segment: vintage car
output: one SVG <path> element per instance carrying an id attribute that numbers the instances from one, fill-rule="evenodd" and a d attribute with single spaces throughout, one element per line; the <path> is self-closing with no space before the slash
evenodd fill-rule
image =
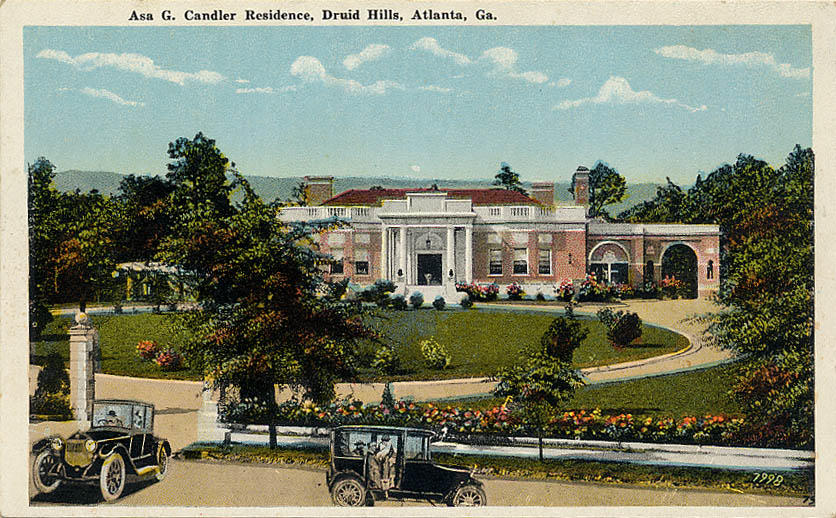
<path id="1" fill-rule="evenodd" d="M 469 470 L 435 464 L 431 461 L 430 444 L 435 435 L 433 431 L 415 428 L 380 426 L 351 425 L 338 427 L 331 432 L 330 451 L 330 466 L 326 476 L 326 482 L 334 503 L 341 506 L 373 505 L 375 500 L 394 499 L 416 499 L 442 503 L 452 506 L 486 506 L 486 497 L 482 483 L 473 478 Z"/>
<path id="2" fill-rule="evenodd" d="M 128 477 L 136 480 L 155 479 L 162 480 L 168 472 L 171 447 L 167 441 L 153 435 L 154 417 L 154 406 L 146 403 L 127 400 L 96 400 L 93 404 L 92 421 L 88 430 L 76 432 L 65 440 L 59 436 L 52 436 L 38 441 L 33 447 L 32 452 L 35 456 L 33 467 L 33 482 L 40 493 L 52 493 L 62 484 L 98 484 L 104 499 L 108 501 L 117 499 L 122 493 Z"/>

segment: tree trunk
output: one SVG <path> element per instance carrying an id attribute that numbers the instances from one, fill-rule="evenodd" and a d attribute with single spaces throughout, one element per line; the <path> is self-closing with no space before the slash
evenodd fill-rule
<path id="1" fill-rule="evenodd" d="M 271 422 L 268 426 L 269 434 L 269 445 L 270 449 L 277 449 L 277 428 L 275 423 Z"/>
<path id="2" fill-rule="evenodd" d="M 543 446 L 543 442 L 542 429 L 538 435 L 539 454 L 539 458 L 540 462 L 544 462 Z"/>
<path id="3" fill-rule="evenodd" d="M 85 298 L 82 298 L 79 302 L 79 311 L 82 313 L 86 312 L 86 302 Z"/>

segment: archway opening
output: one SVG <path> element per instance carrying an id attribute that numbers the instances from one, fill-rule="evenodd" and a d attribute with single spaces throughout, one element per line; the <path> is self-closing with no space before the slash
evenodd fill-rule
<path id="1" fill-rule="evenodd" d="M 684 298 L 697 298 L 698 294 L 697 274 L 698 270 L 696 253 L 689 246 L 682 244 L 676 244 L 669 247 L 665 252 L 662 258 L 662 277 L 674 277 L 678 280 L 684 283 L 683 294 Z"/>

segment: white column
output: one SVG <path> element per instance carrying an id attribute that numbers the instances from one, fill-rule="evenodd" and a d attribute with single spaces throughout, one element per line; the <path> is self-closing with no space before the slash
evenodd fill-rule
<path id="1" fill-rule="evenodd" d="M 406 281 L 407 275 L 407 265 L 406 263 L 407 253 L 406 228 L 407 227 L 403 226 L 399 228 L 399 242 L 400 240 L 399 248 L 399 268 L 402 272 L 404 276 L 404 281 Z"/>
<path id="2" fill-rule="evenodd" d="M 452 280 L 449 276 L 450 269 L 452 270 L 455 278 L 455 265 L 454 242 L 454 226 L 447 226 L 447 266 L 446 271 L 443 272 L 444 283 L 450 282 Z"/>
<path id="3" fill-rule="evenodd" d="M 472 264 L 473 245 L 472 234 L 472 226 L 465 226 L 465 272 L 466 282 L 469 283 L 473 281 Z"/>
<path id="4" fill-rule="evenodd" d="M 381 245 L 380 264 L 381 278 L 386 279 L 390 279 L 390 274 L 388 266 L 388 235 L 389 229 L 386 225 L 382 226 L 381 239 Z"/>

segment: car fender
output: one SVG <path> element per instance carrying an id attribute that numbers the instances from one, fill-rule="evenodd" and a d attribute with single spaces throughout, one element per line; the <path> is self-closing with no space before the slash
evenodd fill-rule
<path id="1" fill-rule="evenodd" d="M 136 469 L 128 451 L 123 444 L 116 444 L 111 447 L 105 446 L 100 450 L 99 455 L 101 458 L 105 459 L 115 453 L 121 454 L 125 463 L 127 474 L 137 474 Z"/>
<path id="2" fill-rule="evenodd" d="M 41 439 L 35 443 L 33 445 L 31 450 L 33 454 L 39 453 L 43 450 L 49 448 L 51 443 L 52 439 L 59 436 L 52 436 L 45 438 Z"/>
<path id="3" fill-rule="evenodd" d="M 450 491 L 446 494 L 442 500 L 444 502 L 449 502 L 453 497 L 458 489 L 464 486 L 469 485 L 473 485 L 478 487 L 484 490 L 484 483 L 476 479 L 471 476 L 460 481 L 452 487 Z"/>

